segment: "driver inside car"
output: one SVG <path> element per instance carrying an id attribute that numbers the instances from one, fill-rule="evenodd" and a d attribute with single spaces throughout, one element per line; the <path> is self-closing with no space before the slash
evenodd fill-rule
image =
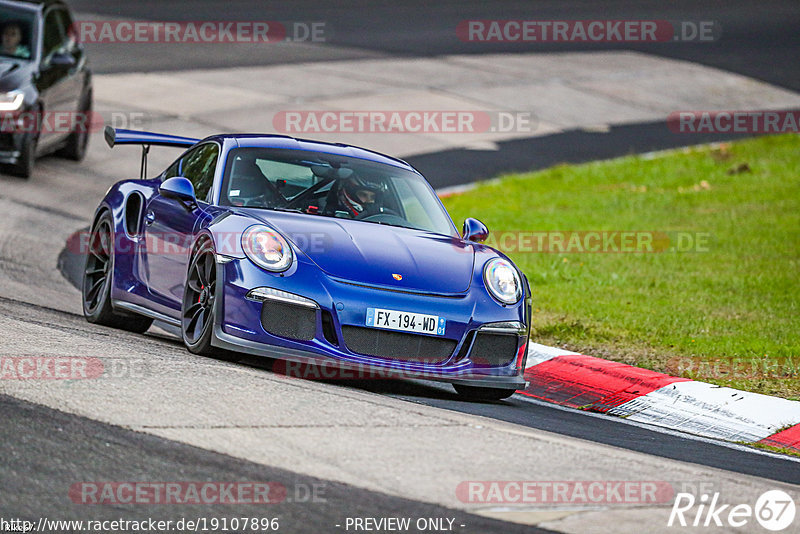
<path id="1" fill-rule="evenodd" d="M 30 58 L 30 49 L 22 44 L 23 34 L 22 24 L 16 21 L 11 21 L 4 24 L 2 31 L 2 52 L 4 55 L 26 59 Z"/>
<path id="2" fill-rule="evenodd" d="M 361 218 L 383 212 L 382 184 L 362 179 L 357 177 L 353 177 L 345 180 L 340 184 L 337 197 L 340 209 L 346 212 L 354 218 Z"/>

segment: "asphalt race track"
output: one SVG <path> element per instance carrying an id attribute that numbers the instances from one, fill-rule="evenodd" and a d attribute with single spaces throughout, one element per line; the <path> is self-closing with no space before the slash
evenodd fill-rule
<path id="1" fill-rule="evenodd" d="M 800 12 L 794 2 L 775 0 L 760 2 L 757 8 L 748 0 L 735 0 L 724 2 L 681 0 L 666 3 L 655 0 L 595 2 L 591 0 L 487 1 L 472 0 L 434 3 L 417 0 L 404 2 L 402 6 L 390 1 L 365 2 L 348 0 L 329 3 L 306 0 L 289 3 L 275 1 L 237 0 L 225 2 L 223 13 L 219 2 L 211 0 L 189 0 L 165 2 L 155 0 L 121 3 L 110 1 L 76 0 L 70 3 L 75 10 L 122 18 L 175 21 L 232 20 L 325 21 L 332 33 L 325 46 L 311 50 L 289 47 L 277 50 L 239 49 L 248 53 L 236 54 L 236 45 L 204 48 L 200 51 L 148 44 L 142 55 L 122 54 L 113 47 L 90 47 L 98 72 L 108 72 L 228 67 L 234 65 L 257 65 L 393 55 L 424 56 L 452 54 L 539 51 L 543 52 L 593 50 L 632 49 L 700 63 L 739 73 L 788 88 L 800 90 L 800 68 L 796 60 L 800 38 L 796 30 L 800 22 Z M 460 41 L 454 29 L 460 21 L 471 19 L 539 19 L 544 20 L 635 19 L 682 21 L 716 21 L 722 26 L 722 38 L 712 43 L 660 43 L 657 48 L 614 44 L 491 43 L 481 45 Z"/>
<path id="2" fill-rule="evenodd" d="M 0 496 L 0 509 L 18 516 L 66 520 L 86 518 L 85 510 L 71 502 L 65 503 L 62 494 L 55 488 L 71 486 L 75 481 L 74 474 L 79 473 L 91 480 L 102 478 L 117 480 L 182 480 L 249 481 L 268 480 L 286 487 L 285 500 L 260 509 L 255 505 L 244 507 L 248 516 L 256 512 L 259 517 L 280 517 L 286 528 L 301 524 L 304 532 L 332 532 L 349 517 L 373 517 L 394 516 L 424 518 L 451 518 L 455 525 L 465 525 L 463 532 L 545 533 L 550 531 L 522 525 L 515 525 L 471 515 L 460 511 L 389 496 L 338 483 L 300 476 L 288 471 L 251 463 L 93 421 L 37 406 L 0 395 L 0 409 L 5 415 L 0 443 L 7 458 L 10 452 L 14 459 L 13 472 L 3 472 L 3 492 Z M 184 507 L 164 505 L 143 509 L 128 505 L 110 507 L 96 506 L 92 511 L 92 520 L 113 520 L 122 517 L 128 520 L 145 520 L 151 517 L 178 522 L 182 518 L 211 517 L 242 517 L 243 507 L 236 504 L 222 504 L 209 507 L 189 504 Z"/>
<path id="3" fill-rule="evenodd" d="M 429 381 L 369 380 L 332 380 L 323 382 L 340 388 L 352 388 L 409 402 L 485 417 L 581 439 L 673 459 L 796 484 L 800 467 L 785 457 L 771 454 L 757 453 L 752 449 L 727 445 L 709 440 L 699 440 L 680 434 L 668 433 L 642 425 L 628 423 L 619 418 L 586 413 L 556 407 L 521 396 L 497 403 L 474 403 L 462 401 L 449 385 Z M 59 267 L 67 280 L 78 288 L 83 259 L 66 249 L 61 252 Z M 274 361 L 255 357 L 245 357 L 238 363 L 271 373 Z"/>
<path id="4" fill-rule="evenodd" d="M 280 517 L 282 532 L 345 532 L 348 517 L 450 518 L 457 533 L 605 532 L 611 524 L 620 532 L 665 532 L 669 505 L 618 508 L 597 506 L 515 512 L 493 505 L 473 505 L 456 499 L 456 484 L 469 480 L 669 480 L 676 487 L 709 484 L 735 502 L 748 502 L 769 488 L 796 488 L 800 481 L 800 461 L 749 448 L 665 432 L 610 417 L 559 408 L 517 396 L 500 403 L 470 403 L 459 400 L 450 386 L 422 381 L 294 381 L 273 372 L 271 360 L 252 358 L 233 363 L 195 357 L 158 328 L 139 336 L 90 325 L 83 319 L 77 285 L 83 259 L 64 245 L 72 234 L 88 227 L 94 206 L 112 182 L 138 172 L 138 151 L 130 149 L 109 150 L 95 135 L 83 165 L 51 157 L 39 161 L 30 182 L 0 175 L 0 311 L 1 356 L 82 356 L 100 358 L 119 373 L 97 381 L 0 381 L 0 517 L 67 519 L 163 519 L 243 516 Z M 799 92 L 800 10 L 795 2 L 692 2 L 402 2 L 339 2 L 329 8 L 317 2 L 177 1 L 104 2 L 72 0 L 75 11 L 109 17 L 160 20 L 326 20 L 332 36 L 326 45 L 293 44 L 262 50 L 238 45 L 205 47 L 144 45 L 134 53 L 121 45 L 88 47 L 96 73 L 187 70 L 352 59 L 532 51 L 579 51 L 580 45 L 475 45 L 455 39 L 455 25 L 467 18 L 634 18 L 719 21 L 725 37 L 716 43 L 666 43 L 646 53 L 702 63 Z M 582 161 L 684 145 L 687 138 L 673 135 L 660 122 L 611 127 L 608 132 L 572 131 L 499 143 L 497 151 L 449 150 L 407 158 L 441 187 L 469 182 L 504 171 L 546 167 L 562 161 Z M 75 503 L 68 491 L 74 484 L 95 481 L 270 481 L 287 488 L 286 500 L 272 505 L 89 505 Z M 153 150 L 150 169 L 164 168 L 175 152 Z M 735 138 L 727 134 L 692 138 L 696 143 Z M 307 499 L 307 490 L 320 487 L 320 499 Z M 600 44 L 591 50 L 622 48 Z M 455 171 L 455 161 L 469 170 Z"/>
<path id="5" fill-rule="evenodd" d="M 117 18 L 180 21 L 226 20 L 325 21 L 328 36 L 324 47 L 297 43 L 267 48 L 240 44 L 175 47 L 167 44 L 139 44 L 140 54 L 129 54 L 125 44 L 88 45 L 97 73 L 191 69 L 405 56 L 420 57 L 459 54 L 633 50 L 695 62 L 752 77 L 782 87 L 800 91 L 800 66 L 796 59 L 800 44 L 800 9 L 791 1 L 760 2 L 757 9 L 749 0 L 737 0 L 723 3 L 691 1 L 663 2 L 650 0 L 637 2 L 613 1 L 600 3 L 590 0 L 485 2 L 477 1 L 434 3 L 420 1 L 404 2 L 401 9 L 393 2 L 368 2 L 369 9 L 363 9 L 363 2 L 336 2 L 331 5 L 313 1 L 285 3 L 248 0 L 225 2 L 225 16 L 220 15 L 218 2 L 207 0 L 164 2 L 153 0 L 120 4 L 109 1 L 78 0 L 71 3 L 75 9 Z M 675 135 L 658 123 L 637 125 L 592 135 L 579 131 L 526 140 L 516 140 L 495 153 L 439 152 L 406 158 L 426 176 L 430 176 L 435 187 L 453 186 L 503 173 L 544 168 L 555 163 L 575 163 L 635 153 L 666 149 L 686 144 L 685 136 Z M 552 20 L 583 19 L 697 21 L 714 21 L 723 29 L 718 41 L 699 43 L 666 42 L 649 45 L 602 43 L 471 43 L 458 40 L 455 29 L 460 21 L 475 19 L 531 19 Z M 695 137 L 696 143 L 734 139 L 737 135 L 716 134 Z"/>

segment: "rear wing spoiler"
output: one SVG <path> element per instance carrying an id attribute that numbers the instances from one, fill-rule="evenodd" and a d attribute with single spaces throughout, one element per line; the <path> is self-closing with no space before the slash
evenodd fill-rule
<path id="1" fill-rule="evenodd" d="M 107 126 L 104 131 L 105 139 L 109 147 L 113 148 L 117 145 L 153 145 L 158 146 L 181 147 L 188 148 L 201 141 L 198 139 L 131 130 L 117 129 Z"/>
<path id="2" fill-rule="evenodd" d="M 150 146 L 159 146 L 183 148 L 188 148 L 197 144 L 200 140 L 198 139 L 132 130 L 117 129 L 107 126 L 104 131 L 104 136 L 107 144 L 112 148 L 118 145 L 142 145 L 142 150 L 141 179 L 145 179 L 147 171 L 147 157 L 149 152 Z"/>

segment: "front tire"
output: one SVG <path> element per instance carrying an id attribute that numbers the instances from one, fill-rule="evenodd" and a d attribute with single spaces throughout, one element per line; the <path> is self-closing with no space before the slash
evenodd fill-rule
<path id="1" fill-rule="evenodd" d="M 182 302 L 181 321 L 181 331 L 184 344 L 191 353 L 229 362 L 239 362 L 243 358 L 242 354 L 212 346 L 217 284 L 215 251 L 210 241 L 206 241 L 199 245 L 190 264 Z"/>
<path id="2" fill-rule="evenodd" d="M 512 396 L 517 391 L 514 389 L 490 388 L 454 384 L 453 386 L 457 393 L 467 400 L 476 401 L 497 401 L 506 399 Z"/>
<path id="3" fill-rule="evenodd" d="M 88 92 L 82 99 L 80 110 L 79 114 L 84 118 L 82 127 L 70 134 L 64 147 L 57 152 L 57 155 L 75 161 L 79 162 L 83 160 L 86 154 L 89 137 L 89 131 L 91 127 L 92 111 L 92 93 Z"/>
<path id="4" fill-rule="evenodd" d="M 110 295 L 114 261 L 114 242 L 113 221 L 109 213 L 105 212 L 98 220 L 91 231 L 83 277 L 82 290 L 84 315 L 88 322 L 120 329 L 135 333 L 143 333 L 150 327 L 153 321 L 147 317 L 122 315 L 115 313 L 112 306 Z"/>
<path id="5" fill-rule="evenodd" d="M 20 152 L 17 162 L 9 167 L 9 173 L 15 176 L 27 179 L 32 175 L 35 159 L 37 139 L 31 134 L 26 134 Z"/>
<path id="6" fill-rule="evenodd" d="M 199 246 L 190 264 L 182 303 L 181 324 L 182 337 L 185 345 L 189 351 L 195 354 L 206 356 L 216 356 L 216 350 L 212 347 L 211 342 L 213 332 L 217 277 L 215 256 L 213 248 L 210 242 L 206 241 Z"/>

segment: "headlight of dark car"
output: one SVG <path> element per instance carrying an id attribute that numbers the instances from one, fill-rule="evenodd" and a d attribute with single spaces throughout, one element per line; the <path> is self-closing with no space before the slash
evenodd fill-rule
<path id="1" fill-rule="evenodd" d="M 0 111 L 4 112 L 17 111 L 21 108 L 24 102 L 24 94 L 20 91 L 11 91 L 13 92 L 0 93 Z"/>

